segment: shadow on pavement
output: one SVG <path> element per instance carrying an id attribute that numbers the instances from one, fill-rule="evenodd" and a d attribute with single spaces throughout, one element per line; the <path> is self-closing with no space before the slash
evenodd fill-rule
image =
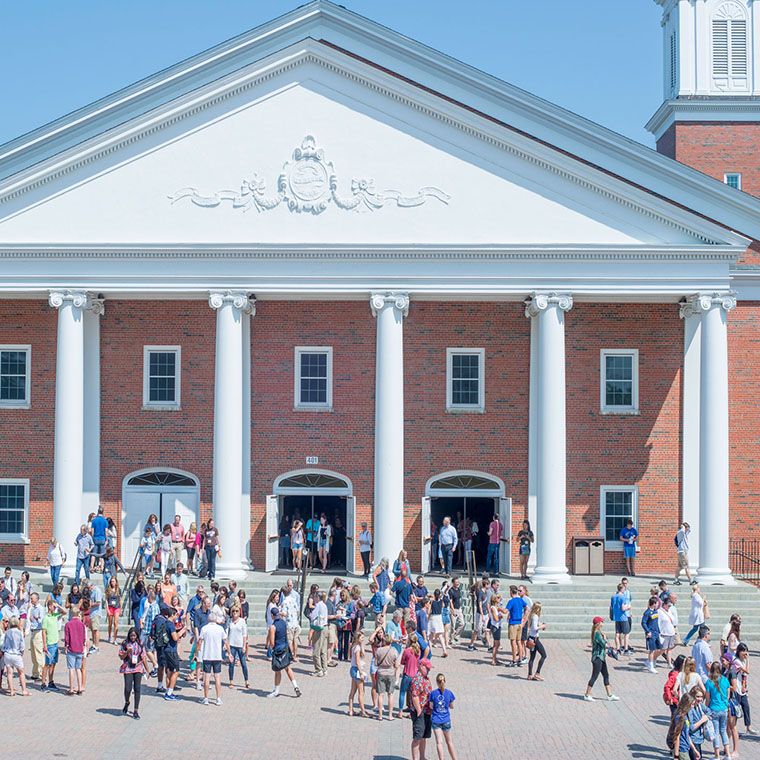
<path id="1" fill-rule="evenodd" d="M 636 744 L 628 744 L 627 746 L 631 753 L 631 757 L 636 758 L 641 758 L 647 760 L 658 760 L 661 758 L 671 757 L 671 753 L 664 749 L 648 745 Z"/>

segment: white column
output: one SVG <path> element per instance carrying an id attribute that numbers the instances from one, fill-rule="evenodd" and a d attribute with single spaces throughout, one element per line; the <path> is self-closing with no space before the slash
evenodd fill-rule
<path id="1" fill-rule="evenodd" d="M 409 296 L 403 293 L 373 293 L 370 300 L 371 310 L 377 321 L 376 354 L 375 406 L 374 533 L 375 557 L 395 558 L 404 545 L 404 421 L 403 362 L 403 319 L 408 314 Z"/>
<path id="2" fill-rule="evenodd" d="M 701 315 L 693 307 L 693 300 L 689 299 L 680 305 L 680 315 L 684 321 L 684 350 L 682 391 L 682 520 L 690 524 L 691 530 L 689 542 L 689 562 L 692 567 L 699 567 L 699 542 L 700 528 L 699 508 L 700 408 L 700 369 Z"/>
<path id="3" fill-rule="evenodd" d="M 530 360 L 529 383 L 529 413 L 528 446 L 528 519 L 532 530 L 536 530 L 537 520 L 537 485 L 538 475 L 537 452 L 537 393 L 538 371 L 537 355 L 538 345 L 538 321 L 530 318 Z M 529 557 L 528 569 L 532 574 L 536 565 L 536 552 L 532 552 Z M 504 526 L 505 531 L 512 533 L 512 526 Z"/>
<path id="4" fill-rule="evenodd" d="M 83 422 L 84 431 L 83 446 L 83 498 L 82 511 L 84 515 L 97 511 L 100 500 L 100 319 L 104 311 L 104 299 L 89 298 L 83 314 L 84 326 L 84 393 Z"/>
<path id="5" fill-rule="evenodd" d="M 692 301 L 694 310 L 701 313 L 700 405 L 699 466 L 700 559 L 698 573 L 700 583 L 713 584 L 730 584 L 735 582 L 729 566 L 729 438 L 727 314 L 737 304 L 733 294 L 711 294 L 700 294 Z"/>
<path id="6" fill-rule="evenodd" d="M 537 340 L 535 359 L 537 363 L 536 397 L 536 494 L 537 500 L 536 547 L 536 566 L 532 581 L 540 583 L 570 583 L 570 578 L 566 565 L 566 443 L 565 328 L 564 313 L 573 307 L 572 297 L 567 294 L 545 294 L 535 293 L 526 306 L 526 316 L 537 321 L 535 336 Z"/>
<path id="7" fill-rule="evenodd" d="M 67 556 L 67 568 L 75 566 L 74 540 L 83 521 L 83 461 L 84 411 L 83 407 L 84 391 L 84 341 L 83 312 L 87 302 L 86 293 L 77 291 L 54 291 L 49 294 L 49 304 L 58 310 L 54 452 L 53 533 L 65 548 Z"/>
<path id="8" fill-rule="evenodd" d="M 242 317 L 249 304 L 246 294 L 241 292 L 210 292 L 209 305 L 217 311 L 216 324 L 213 476 L 213 500 L 214 520 L 219 531 L 222 557 L 217 563 L 217 575 L 229 578 L 240 578 L 244 576 L 241 530 L 241 521 L 243 437 L 242 430 L 243 408 L 243 382 Z"/>
<path id="9" fill-rule="evenodd" d="M 241 506 L 241 525 L 243 568 L 253 570 L 253 566 L 250 551 L 251 511 L 251 358 L 251 318 L 255 313 L 255 303 L 251 298 L 247 309 L 243 309 L 242 320 L 242 404 L 243 408 L 242 421 L 242 483 Z"/>

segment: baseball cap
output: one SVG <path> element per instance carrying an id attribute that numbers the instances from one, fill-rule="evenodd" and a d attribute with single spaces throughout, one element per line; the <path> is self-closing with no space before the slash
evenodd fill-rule
<path id="1" fill-rule="evenodd" d="M 429 669 L 428 670 L 432 668 L 432 664 L 430 660 L 426 658 L 419 660 L 418 666 L 424 666 Z"/>
<path id="2" fill-rule="evenodd" d="M 604 618 L 600 616 L 597 616 L 593 618 L 593 624 L 597 624 L 603 622 L 604 620 Z"/>

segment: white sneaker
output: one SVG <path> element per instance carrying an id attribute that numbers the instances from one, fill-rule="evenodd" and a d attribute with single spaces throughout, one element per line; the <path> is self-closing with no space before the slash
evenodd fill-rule
<path id="1" fill-rule="evenodd" d="M 273 691 L 267 694 L 267 698 L 275 698 L 279 696 L 279 692 L 275 691 Z"/>
<path id="2" fill-rule="evenodd" d="M 221 698 L 217 698 L 216 700 L 216 704 L 217 706 L 221 706 L 222 704 L 222 700 Z"/>
<path id="3" fill-rule="evenodd" d="M 202 690 L 202 685 L 200 682 L 196 682 L 195 687 L 193 687 L 197 690 Z"/>
<path id="4" fill-rule="evenodd" d="M 617 696 L 613 694 L 608 696 L 608 701 L 620 701 L 620 698 Z"/>
<path id="5" fill-rule="evenodd" d="M 202 698 L 201 703 L 201 704 L 205 705 L 209 705 L 209 701 L 208 698 Z"/>
<path id="6" fill-rule="evenodd" d="M 587 702 L 591 702 L 595 701 L 594 697 L 590 695 L 585 695 L 585 693 L 583 696 L 583 700 Z"/>

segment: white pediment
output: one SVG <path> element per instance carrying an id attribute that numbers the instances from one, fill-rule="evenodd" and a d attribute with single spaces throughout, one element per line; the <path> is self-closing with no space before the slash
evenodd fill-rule
<path id="1" fill-rule="evenodd" d="M 128 134 L 89 159 L 78 162 L 52 178 L 34 183 L 0 205 L 0 245 L 215 245 L 381 246 L 447 245 L 618 246 L 695 244 L 705 241 L 705 223 L 666 202 L 527 137 L 464 113 L 458 121 L 450 105 L 435 113 L 432 97 L 416 103 L 387 90 L 387 82 L 369 82 L 307 54 L 300 61 L 243 88 L 226 81 L 227 94 L 215 100 L 202 93 L 196 107 L 166 105 L 153 128 L 149 118 L 121 130 Z M 482 120 L 481 132 L 470 125 Z M 97 138 L 107 144 L 109 134 Z"/>

